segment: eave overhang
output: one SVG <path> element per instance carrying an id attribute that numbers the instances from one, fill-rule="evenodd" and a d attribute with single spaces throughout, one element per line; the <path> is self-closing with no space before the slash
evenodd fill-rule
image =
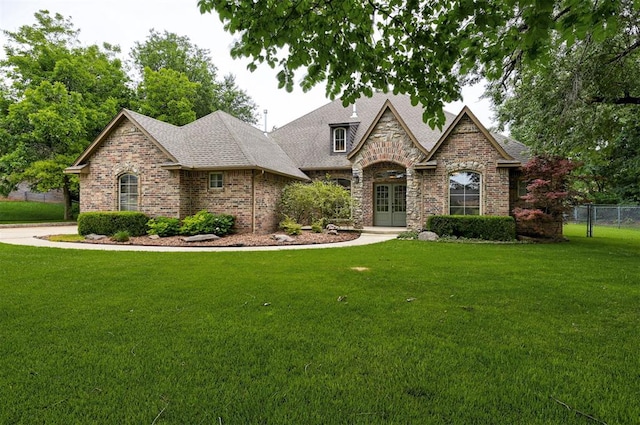
<path id="1" fill-rule="evenodd" d="M 66 174 L 88 174 L 90 169 L 90 168 L 89 164 L 83 164 L 81 165 L 76 165 L 68 167 L 62 171 Z"/>

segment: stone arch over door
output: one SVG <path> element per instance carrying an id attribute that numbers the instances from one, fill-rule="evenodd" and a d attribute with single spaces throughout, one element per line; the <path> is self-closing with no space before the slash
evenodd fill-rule
<path id="1" fill-rule="evenodd" d="M 407 168 L 402 164 L 387 161 L 372 164 L 361 171 L 361 192 L 362 226 L 407 227 L 407 205 L 409 201 L 409 197 L 407 189 L 409 177 Z"/>
<path id="2" fill-rule="evenodd" d="M 394 167 L 404 170 L 405 188 L 392 190 L 405 190 L 406 225 L 396 225 L 414 228 L 420 227 L 420 209 L 421 189 L 414 166 L 426 158 L 426 151 L 417 142 L 397 115 L 394 108 L 390 105 L 383 108 L 378 118 L 374 123 L 359 146 L 349 157 L 352 163 L 352 192 L 355 202 L 353 218 L 356 227 L 373 226 L 374 222 L 373 212 L 374 206 L 374 171 L 379 167 L 387 167 L 392 163 Z"/>

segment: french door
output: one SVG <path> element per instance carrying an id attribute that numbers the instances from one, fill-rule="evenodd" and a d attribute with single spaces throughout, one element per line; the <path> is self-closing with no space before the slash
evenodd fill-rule
<path id="1" fill-rule="evenodd" d="M 406 184 L 376 184 L 374 187 L 374 226 L 406 227 Z"/>

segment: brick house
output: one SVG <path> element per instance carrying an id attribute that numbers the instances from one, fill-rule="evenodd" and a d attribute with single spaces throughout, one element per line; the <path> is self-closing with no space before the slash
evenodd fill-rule
<path id="1" fill-rule="evenodd" d="M 519 169 L 527 159 L 527 148 L 519 142 L 488 132 L 466 106 L 457 116 L 447 114 L 443 130 L 432 129 L 422 121 L 422 109 L 412 105 L 408 96 L 377 93 L 372 97 L 359 99 L 354 107 L 344 107 L 338 99 L 268 134 L 221 111 L 215 112 L 185 126 L 177 127 L 125 109 L 120 112 L 66 172 L 80 175 L 80 211 L 138 210 L 153 216 L 185 217 L 203 209 L 236 215 L 238 231 L 262 233 L 273 231 L 277 225 L 276 205 L 283 188 L 289 182 L 329 178 L 350 189 L 355 202 L 353 217 L 355 226 L 389 226 L 421 228 L 430 214 L 464 214 L 509 215 L 517 198 Z"/>

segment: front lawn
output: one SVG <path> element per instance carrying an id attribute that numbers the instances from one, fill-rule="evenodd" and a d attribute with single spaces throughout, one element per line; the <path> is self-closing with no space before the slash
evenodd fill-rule
<path id="1" fill-rule="evenodd" d="M 60 203 L 53 203 L 22 201 L 4 201 L 0 200 L 0 224 L 28 223 L 45 222 L 57 222 L 64 221 L 64 205 Z"/>
<path id="2" fill-rule="evenodd" d="M 362 247 L 270 252 L 164 253 L 83 251 L 0 245 L 0 423 L 193 424 L 632 424 L 640 419 L 640 232 L 600 228 L 596 238 L 583 238 L 584 227 L 568 226 L 569 243 L 543 245 L 435 243 L 396 241 Z"/>

